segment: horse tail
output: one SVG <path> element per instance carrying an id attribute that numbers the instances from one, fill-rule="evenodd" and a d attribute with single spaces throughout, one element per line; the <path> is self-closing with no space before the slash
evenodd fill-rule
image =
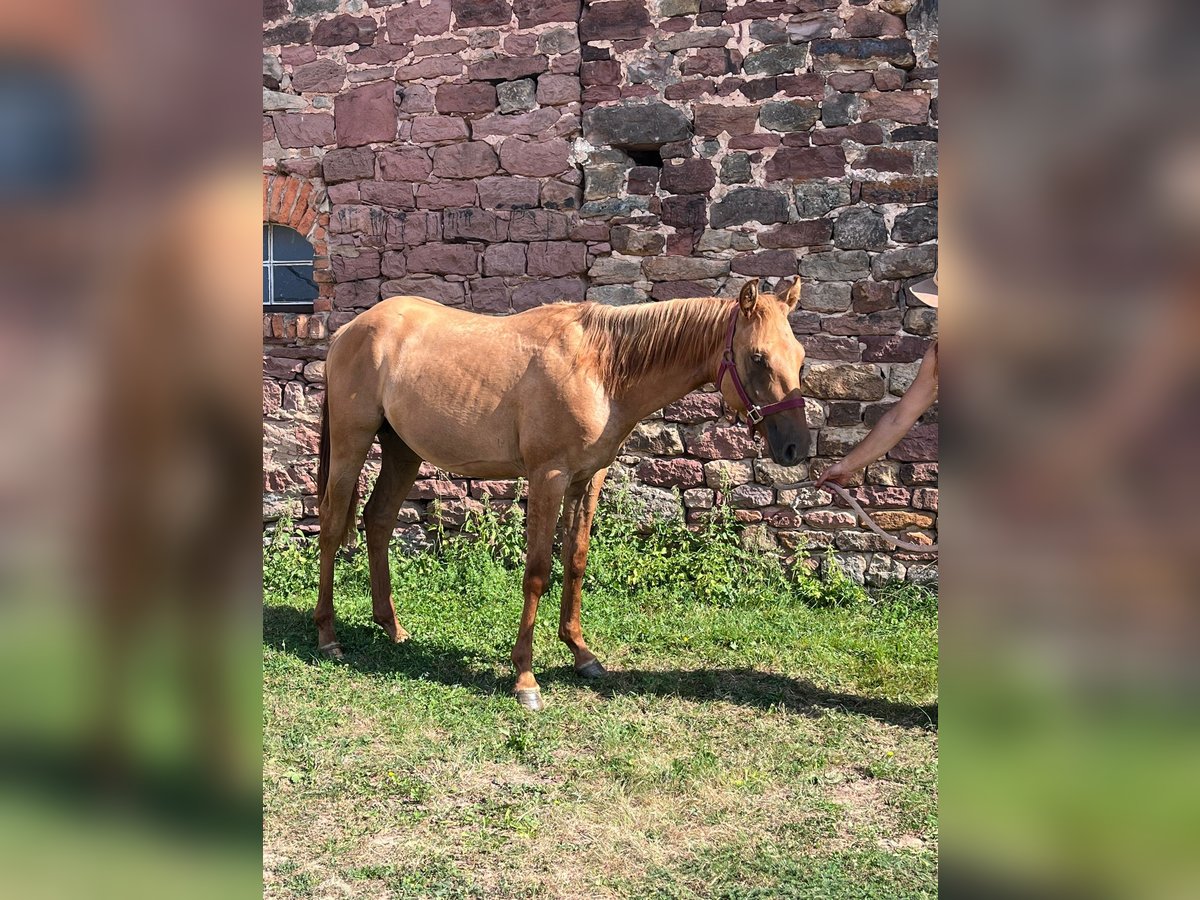
<path id="1" fill-rule="evenodd" d="M 319 506 L 323 506 L 328 482 L 331 453 L 331 443 L 329 430 L 328 395 L 322 401 L 320 425 L 317 482 L 317 498 Z M 356 515 L 361 493 L 357 477 L 350 500 L 344 531 L 338 543 L 348 547 L 352 544 L 357 534 L 356 523 Z"/>

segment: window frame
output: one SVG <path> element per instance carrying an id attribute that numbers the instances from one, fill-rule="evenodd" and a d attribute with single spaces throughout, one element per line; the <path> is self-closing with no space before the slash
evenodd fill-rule
<path id="1" fill-rule="evenodd" d="M 315 259 L 301 260 L 274 259 L 275 242 L 273 232 L 275 228 L 286 228 L 296 234 L 312 248 L 312 243 L 297 230 L 288 225 L 271 222 L 263 222 L 266 232 L 266 256 L 263 260 L 263 266 L 267 279 L 267 291 L 268 299 L 263 302 L 263 311 L 267 313 L 287 313 L 310 314 L 314 312 L 314 301 L 276 301 L 274 297 L 275 289 L 275 266 L 306 266 L 313 270 L 315 284 Z"/>

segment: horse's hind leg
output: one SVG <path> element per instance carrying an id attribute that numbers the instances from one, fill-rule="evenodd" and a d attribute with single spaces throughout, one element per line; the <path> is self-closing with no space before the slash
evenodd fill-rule
<path id="1" fill-rule="evenodd" d="M 583 637 L 580 623 L 582 584 L 589 549 L 591 528 L 601 489 L 607 473 L 606 469 L 596 473 L 590 482 L 570 488 L 564 505 L 563 520 L 562 560 L 564 573 L 558 637 L 566 643 L 574 657 L 574 669 L 580 677 L 595 678 L 605 674 L 605 669 L 588 648 Z"/>
<path id="2" fill-rule="evenodd" d="M 356 512 L 353 506 L 358 478 L 379 424 L 377 420 L 368 428 L 356 423 L 351 427 L 330 428 L 330 456 L 327 482 L 320 506 L 320 531 L 319 535 L 320 569 L 318 600 L 313 614 L 318 631 L 318 649 L 335 657 L 342 656 L 334 628 L 333 577 L 336 554 Z"/>
<path id="3" fill-rule="evenodd" d="M 364 521 L 369 562 L 374 621 L 382 627 L 394 642 L 403 642 L 409 635 L 397 622 L 392 596 L 388 550 L 400 507 L 415 481 L 421 461 L 385 422 L 379 434 L 382 451 L 382 463 L 379 477 L 364 510 Z"/>

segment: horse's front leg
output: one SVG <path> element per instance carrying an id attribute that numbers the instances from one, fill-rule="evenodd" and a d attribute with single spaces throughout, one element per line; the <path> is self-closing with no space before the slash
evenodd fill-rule
<path id="1" fill-rule="evenodd" d="M 544 592 L 550 577 L 554 535 L 569 477 L 565 472 L 552 469 L 538 471 L 530 477 L 528 493 L 526 569 L 523 584 L 524 603 L 518 637 L 511 656 L 517 675 L 514 692 L 522 706 L 535 711 L 544 707 L 539 687 L 532 671 L 533 632 L 539 600 Z"/>
<path id="2" fill-rule="evenodd" d="M 589 549 L 591 528 L 600 493 L 608 470 L 603 468 L 595 474 L 589 482 L 569 491 L 564 508 L 564 526 L 562 556 L 564 575 L 560 612 L 559 637 L 573 653 L 575 673 L 586 678 L 597 678 L 605 675 L 605 668 L 586 646 L 581 629 L 581 605 L 582 585 Z"/>

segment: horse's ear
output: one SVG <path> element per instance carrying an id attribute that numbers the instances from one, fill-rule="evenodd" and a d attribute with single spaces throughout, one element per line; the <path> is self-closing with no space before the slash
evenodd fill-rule
<path id="1" fill-rule="evenodd" d="M 800 299 L 801 289 L 801 280 L 798 275 L 789 287 L 785 294 L 779 295 L 777 289 L 777 295 L 785 304 L 790 312 L 795 309 Z"/>
<path id="2" fill-rule="evenodd" d="M 744 315 L 749 315 L 755 307 L 759 296 L 759 278 L 754 278 L 746 283 L 742 289 L 739 296 L 739 304 L 741 311 Z"/>

